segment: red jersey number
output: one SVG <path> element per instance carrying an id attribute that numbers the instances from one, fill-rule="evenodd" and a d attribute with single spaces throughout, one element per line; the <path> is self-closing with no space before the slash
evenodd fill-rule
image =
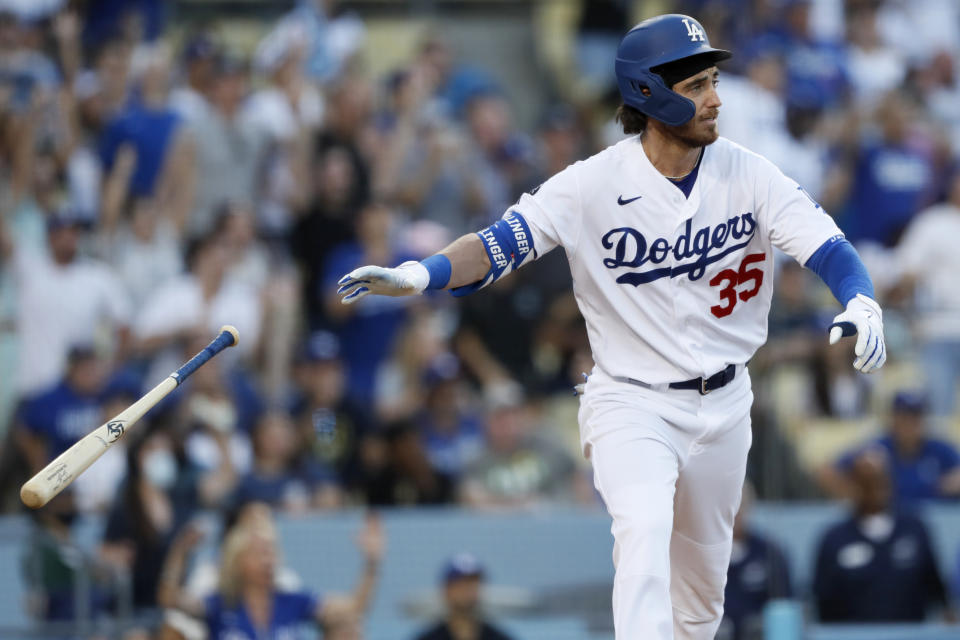
<path id="1" fill-rule="evenodd" d="M 760 268 L 749 268 L 753 265 L 761 263 L 765 260 L 765 253 L 747 255 L 741 263 L 737 271 L 726 269 L 719 272 L 709 281 L 709 285 L 715 287 L 723 285 L 719 292 L 721 303 L 710 308 L 711 313 L 716 317 L 721 318 L 728 316 L 734 309 L 738 300 L 746 301 L 758 294 L 763 282 L 764 274 Z M 751 283 L 749 287 L 738 292 L 736 286 Z"/>

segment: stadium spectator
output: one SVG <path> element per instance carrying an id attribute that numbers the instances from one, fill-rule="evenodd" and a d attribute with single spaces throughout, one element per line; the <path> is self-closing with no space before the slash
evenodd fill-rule
<path id="1" fill-rule="evenodd" d="M 888 247 L 894 246 L 914 215 L 931 195 L 934 184 L 934 168 L 931 154 L 912 133 L 911 128 L 916 112 L 916 105 L 910 103 L 899 91 L 887 93 L 877 104 L 875 117 L 880 136 L 863 140 L 857 153 L 848 213 L 843 222 L 846 235 L 854 243 L 869 241 Z"/>
<path id="2" fill-rule="evenodd" d="M 267 132 L 240 115 L 247 92 L 249 71 L 246 62 L 230 55 L 221 54 L 214 63 L 214 74 L 207 96 L 209 106 L 193 123 L 190 130 L 196 142 L 196 169 L 205 179 L 198 181 L 195 201 L 187 230 L 191 237 L 198 237 L 218 228 L 215 224 L 225 202 L 255 203 L 265 182 L 264 170 L 271 141 Z"/>
<path id="3" fill-rule="evenodd" d="M 164 608 L 164 621 L 160 636 L 164 640 L 203 640 L 207 637 L 203 621 L 190 615 L 183 610 L 181 602 L 201 602 L 218 591 L 219 563 L 217 558 L 196 562 L 191 562 L 201 545 L 210 534 L 211 520 L 198 517 L 186 525 L 174 540 L 164 563 L 157 603 Z M 262 502 L 248 502 L 227 511 L 224 515 L 220 536 L 220 543 L 236 529 L 262 529 L 275 532 L 276 526 L 270 506 Z M 302 589 L 302 579 L 293 568 L 278 563 L 275 578 L 277 587 L 280 591 L 291 592 Z"/>
<path id="4" fill-rule="evenodd" d="M 365 503 L 372 506 L 407 506 L 452 504 L 455 498 L 455 478 L 433 467 L 424 448 L 419 432 L 415 424 L 409 421 L 401 420 L 386 425 L 378 434 L 367 439 L 361 451 L 361 459 L 359 483 L 360 493 Z"/>
<path id="5" fill-rule="evenodd" d="M 328 508 L 338 506 L 342 498 L 338 479 L 334 470 L 310 459 L 305 460 L 299 465 L 294 464 L 298 450 L 303 449 L 294 424 L 285 413 L 273 411 L 264 414 L 253 433 L 254 460 L 250 471 L 239 479 L 234 498 L 236 505 L 251 501 L 265 502 L 278 510 L 290 513 L 301 513 L 312 508 Z"/>
<path id="6" fill-rule="evenodd" d="M 135 93 L 117 115 L 107 123 L 101 135 L 99 153 L 106 173 L 112 171 L 120 150 L 127 144 L 134 149 L 136 159 L 129 177 L 129 193 L 134 196 L 156 196 L 161 206 L 170 210 L 175 220 L 184 218 L 192 207 L 195 187 L 194 146 L 179 117 L 167 104 L 171 69 L 170 51 L 165 47 L 156 43 L 136 50 L 130 62 L 130 71 L 136 87 Z"/>
<path id="7" fill-rule="evenodd" d="M 754 495 L 752 484 L 748 481 L 744 486 L 740 508 L 734 522 L 733 545 L 724 596 L 724 621 L 721 626 L 730 630 L 729 640 L 745 640 L 762 637 L 762 613 L 767 602 L 774 599 L 791 597 L 793 593 L 790 580 L 789 566 L 783 553 L 778 546 L 751 528 L 749 523 L 750 511 L 753 505 Z"/>
<path id="8" fill-rule="evenodd" d="M 819 542 L 813 587 L 819 618 L 822 622 L 919 622 L 928 619 L 931 607 L 949 607 L 948 595 L 938 571 L 938 564 L 926 527 L 917 517 L 892 510 L 890 480 L 886 457 L 880 452 L 872 450 L 860 454 L 851 465 L 849 473 L 852 488 L 853 510 L 849 517 L 829 528 Z"/>
<path id="9" fill-rule="evenodd" d="M 72 501 L 72 492 L 68 490 L 53 498 L 42 510 L 33 512 L 34 525 L 31 529 L 23 559 L 23 573 L 28 589 L 28 605 L 32 615 L 47 621 L 73 622 L 79 618 L 101 615 L 107 611 L 110 586 L 108 577 L 88 551 L 80 547 L 73 538 L 71 526 L 78 511 Z"/>
<path id="10" fill-rule="evenodd" d="M 183 68 L 181 82 L 170 91 L 169 104 L 171 108 L 187 125 L 194 126 L 206 116 L 210 108 L 208 94 L 216 78 L 218 58 L 223 52 L 210 34 L 199 32 L 190 35 L 185 40 L 180 59 Z"/>
<path id="11" fill-rule="evenodd" d="M 168 212 L 159 209 L 157 199 L 148 196 L 128 198 L 125 186 L 130 169 L 136 161 L 132 148 L 125 148 L 120 151 L 113 170 L 107 180 L 109 185 L 105 190 L 98 229 L 99 254 L 112 265 L 125 288 L 135 309 L 141 308 L 159 289 L 182 272 L 181 230 L 177 225 L 179 221 L 172 220 Z"/>
<path id="12" fill-rule="evenodd" d="M 80 221 L 72 211 L 63 209 L 47 214 L 47 250 L 35 252 L 20 248 L 8 231 L 0 234 L 0 252 L 10 266 L 16 287 L 18 314 L 17 321 L 20 349 L 19 368 L 16 385 L 21 394 L 35 393 L 56 383 L 63 373 L 69 348 L 74 344 L 94 342 L 104 327 L 113 329 L 118 342 L 114 346 L 119 355 L 125 348 L 130 313 L 129 300 L 114 273 L 102 263 L 82 258 L 79 247 L 81 236 Z"/>
<path id="13" fill-rule="evenodd" d="M 157 606 L 157 593 L 163 563 L 171 543 L 182 526 L 188 522 L 198 508 L 203 479 L 191 470 L 181 466 L 175 454 L 171 438 L 165 431 L 140 424 L 138 439 L 128 443 L 127 458 L 127 472 L 123 487 L 107 519 L 100 550 L 101 559 L 117 571 L 125 573 L 132 587 L 132 603 L 137 610 L 151 609 Z"/>
<path id="14" fill-rule="evenodd" d="M 367 611 L 376 586 L 380 562 L 384 551 L 385 539 L 379 518 L 371 513 L 358 537 L 358 545 L 364 556 L 363 572 L 359 584 L 352 594 L 316 594 L 306 589 L 284 590 L 278 582 L 278 563 L 277 532 L 269 520 L 253 519 L 244 526 L 236 526 L 226 536 L 221 551 L 219 583 L 216 593 L 200 600 L 182 591 L 168 595 L 168 601 L 195 618 L 202 618 L 209 638 L 219 638 L 227 636 L 241 640 L 255 640 L 264 636 L 271 638 L 293 637 L 300 625 L 311 622 L 318 623 L 327 635 L 339 633 L 345 627 L 354 627 Z M 177 576 L 172 574 L 168 576 L 172 583 Z"/>
<path id="15" fill-rule="evenodd" d="M 56 385 L 25 401 L 20 413 L 21 428 L 18 439 L 20 449 L 29 466 L 31 476 L 81 438 L 103 422 L 102 397 L 107 381 L 107 365 L 91 345 L 76 345 L 69 350 L 65 376 Z"/>
<path id="16" fill-rule="evenodd" d="M 416 636 L 416 640 L 509 640 L 509 636 L 490 623 L 486 621 L 481 610 L 481 587 L 485 578 L 485 571 L 479 560 L 469 553 L 460 553 L 449 559 L 445 565 L 441 576 L 445 609 L 442 620 Z"/>
<path id="17" fill-rule="evenodd" d="M 298 394 L 292 401 L 292 412 L 301 445 L 298 449 L 297 464 L 303 468 L 322 468 L 335 475 L 345 487 L 355 487 L 360 473 L 361 453 L 374 429 L 369 409 L 349 399 L 346 395 L 346 376 L 340 354 L 340 342 L 330 331 L 318 331 L 311 334 L 294 374 Z"/>
<path id="18" fill-rule="evenodd" d="M 927 431 L 927 400 L 922 393 L 914 391 L 898 391 L 893 399 L 888 433 L 844 454 L 832 464 L 821 469 L 817 477 L 826 492 L 835 497 L 850 497 L 856 490 L 850 473 L 859 457 L 866 451 L 875 450 L 886 456 L 892 483 L 892 502 L 900 509 L 915 508 L 921 501 L 938 499 L 960 495 L 960 454 L 951 443 L 931 436 Z"/>
<path id="19" fill-rule="evenodd" d="M 424 449 L 430 461 L 430 465 L 438 472 L 454 479 L 460 479 L 466 471 L 481 455 L 485 446 L 482 417 L 469 406 L 467 392 L 459 361 L 451 354 L 447 352 L 440 354 L 425 371 L 423 381 L 426 391 L 422 411 L 416 415 L 415 420 L 422 439 Z"/>
<path id="20" fill-rule="evenodd" d="M 326 262 L 321 290 L 314 293 L 324 300 L 325 314 L 331 328 L 340 340 L 342 357 L 348 374 L 347 396 L 365 405 L 372 401 L 377 371 L 394 347 L 395 341 L 407 318 L 408 300 L 385 298 L 372 304 L 354 308 L 340 303 L 336 293 L 336 281 L 344 274 L 378 257 L 383 263 L 398 264 L 416 257 L 410 254 L 406 247 L 396 245 L 395 232 L 398 221 L 396 214 L 390 207 L 381 203 L 371 203 L 359 212 L 356 219 L 357 241 L 344 243 L 333 249 Z"/>
<path id="21" fill-rule="evenodd" d="M 914 311 L 914 329 L 920 345 L 926 388 L 930 393 L 930 411 L 940 419 L 952 415 L 957 408 L 956 390 L 960 380 L 960 289 L 957 285 L 956 276 L 960 269 L 960 255 L 950 243 L 960 232 L 960 171 L 956 171 L 951 181 L 948 200 L 923 211 L 911 222 L 896 250 L 896 264 L 904 272 L 895 292 L 911 301 L 906 307 Z"/>
<path id="22" fill-rule="evenodd" d="M 226 277 L 230 258 L 220 234 L 210 234 L 191 243 L 186 252 L 185 260 L 188 271 L 161 287 L 139 311 L 136 329 L 140 351 L 154 357 L 148 382 L 161 379 L 177 368 L 182 361 L 181 348 L 185 342 L 217 331 L 225 324 L 231 324 L 241 332 L 242 339 L 236 350 L 242 358 L 250 358 L 258 351 L 262 321 L 262 305 L 256 291 L 249 285 Z M 238 356 L 232 352 L 223 355 L 229 360 Z"/>
<path id="23" fill-rule="evenodd" d="M 575 493 L 574 482 L 584 480 L 583 476 L 574 473 L 575 465 L 563 449 L 536 433 L 532 406 L 525 404 L 521 394 L 516 388 L 506 387 L 487 398 L 486 449 L 467 470 L 461 485 L 461 502 L 469 506 L 479 508 L 526 507 L 555 502 L 569 501 Z"/>

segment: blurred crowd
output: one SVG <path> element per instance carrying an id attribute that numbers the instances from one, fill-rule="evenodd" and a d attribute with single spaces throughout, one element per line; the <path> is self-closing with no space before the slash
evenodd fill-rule
<path id="1" fill-rule="evenodd" d="M 235 46 L 217 25 L 174 23 L 160 0 L 0 1 L 0 427 L 0 497 L 6 511 L 16 511 L 18 485 L 83 435 L 120 411 L 204 346 L 224 323 L 238 327 L 241 344 L 210 361 L 112 448 L 41 518 L 36 555 L 69 539 L 69 524 L 77 514 L 100 514 L 107 523 L 97 565 L 133 576 L 131 608 L 173 607 L 182 594 L 164 588 L 165 563 L 179 582 L 195 516 L 202 511 L 237 516 L 255 504 L 252 528 L 225 537 L 223 556 L 275 540 L 265 508 L 289 514 L 354 506 L 457 505 L 480 509 L 526 508 L 552 504 L 599 505 L 579 445 L 573 387 L 593 365 L 562 252 L 549 254 L 488 290 L 458 301 L 441 292 L 412 299 L 368 299 L 352 307 L 338 303 L 335 281 L 356 266 L 422 259 L 460 234 L 493 222 L 520 196 L 559 170 L 623 137 L 612 118 L 618 100 L 612 72 L 616 44 L 636 18 L 673 9 L 699 16 L 714 45 L 735 51 L 723 68 L 721 134 L 772 159 L 834 217 L 868 263 L 884 310 L 891 356 L 886 370 L 868 379 L 851 370 L 852 345 L 828 349 L 824 332 L 838 305 L 799 265 L 780 260 L 768 342 L 751 364 L 757 401 L 750 475 L 761 498 L 846 497 L 859 507 L 849 529 L 824 539 L 857 561 L 837 564 L 828 548 L 818 562 L 824 590 L 843 583 L 829 572 L 862 565 L 843 536 L 857 536 L 857 517 L 960 495 L 956 392 L 960 375 L 960 255 L 953 245 L 960 236 L 960 6 L 949 0 L 737 0 L 581 2 L 565 64 L 533 59 L 543 113 L 522 127 L 516 101 L 493 69 L 460 55 L 440 29 L 425 30 L 413 52 L 384 74 L 371 74 L 364 58 L 370 36 L 361 17 L 332 0 L 303 0 L 268 23 L 249 48 Z M 877 439 L 805 456 L 798 441 L 815 420 L 888 422 L 890 432 L 866 431 Z M 347 620 L 365 607 L 363 593 L 338 600 L 295 599 L 284 605 L 299 616 Z M 48 586 L 40 617 L 68 619 L 78 604 Z M 817 592 L 826 619 L 857 619 L 857 607 L 836 605 L 837 593 Z M 904 557 L 927 552 L 912 528 L 913 544 L 880 569 L 902 569 Z M 889 500 L 863 508 L 871 482 L 892 487 Z M 898 529 L 888 522 L 869 529 L 885 550 Z M 936 601 L 946 592 L 927 572 L 918 578 Z M 274 570 L 234 560 L 236 571 L 271 577 Z M 95 589 L 91 608 L 119 605 Z M 362 549 L 377 557 L 375 540 Z"/>

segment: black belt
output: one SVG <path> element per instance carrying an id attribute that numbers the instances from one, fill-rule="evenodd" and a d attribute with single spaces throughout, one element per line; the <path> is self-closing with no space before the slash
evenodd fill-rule
<path id="1" fill-rule="evenodd" d="M 732 381 L 736 374 L 736 365 L 730 364 L 724 369 L 706 378 L 700 377 L 680 382 L 669 383 L 668 387 L 674 389 L 693 390 L 698 390 L 702 396 L 710 392 L 723 387 Z"/>
<path id="2" fill-rule="evenodd" d="M 665 386 L 670 389 L 689 390 L 697 390 L 701 395 L 705 395 L 730 383 L 736 377 L 737 369 L 736 364 L 730 364 L 724 369 L 708 377 L 699 377 L 684 381 L 670 383 L 665 385 L 652 385 L 632 378 L 617 376 L 611 376 L 614 380 L 631 384 L 654 390 L 661 389 Z"/>

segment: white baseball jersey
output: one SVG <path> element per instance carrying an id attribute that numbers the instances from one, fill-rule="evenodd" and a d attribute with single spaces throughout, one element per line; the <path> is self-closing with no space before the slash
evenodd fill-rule
<path id="1" fill-rule="evenodd" d="M 765 340 L 773 287 L 773 246 L 804 264 L 822 244 L 841 234 L 833 219 L 794 182 L 767 160 L 722 137 L 705 148 L 689 199 L 652 166 L 637 135 L 563 170 L 529 194 L 524 194 L 513 209 L 527 220 L 537 256 L 562 245 L 571 266 L 575 296 L 586 323 L 595 363 L 609 375 L 630 377 L 653 385 L 712 375 L 729 365 L 746 363 Z"/>

